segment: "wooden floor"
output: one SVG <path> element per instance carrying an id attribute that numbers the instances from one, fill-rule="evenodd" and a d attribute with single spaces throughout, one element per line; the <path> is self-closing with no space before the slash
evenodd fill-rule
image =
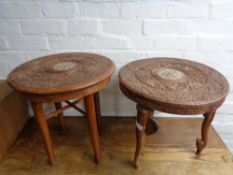
<path id="1" fill-rule="evenodd" d="M 132 165 L 132 161 L 134 156 L 135 146 L 135 118 L 104 118 L 104 131 L 101 137 L 101 146 L 102 152 L 101 163 L 97 166 L 93 161 L 92 150 L 90 144 L 89 135 L 86 120 L 82 118 L 65 118 L 67 131 L 65 135 L 59 134 L 58 125 L 56 119 L 50 122 L 50 128 L 54 145 L 54 149 L 57 162 L 57 166 L 53 167 L 49 166 L 47 160 L 35 122 L 31 120 L 12 148 L 7 156 L 0 165 L 0 174 L 3 175 L 25 175 L 29 174 L 38 175 L 38 174 L 45 175 L 82 174 L 95 175 L 95 174 L 106 175 L 128 175 L 132 174 L 161 175 L 217 175 L 233 175 L 233 157 L 214 130 L 211 127 L 209 138 L 208 146 L 199 157 L 195 157 L 195 140 L 200 134 L 200 129 L 201 123 L 200 119 L 165 119 L 159 118 L 160 128 L 158 132 L 152 136 L 148 136 L 142 160 L 139 169 L 135 170 Z"/>

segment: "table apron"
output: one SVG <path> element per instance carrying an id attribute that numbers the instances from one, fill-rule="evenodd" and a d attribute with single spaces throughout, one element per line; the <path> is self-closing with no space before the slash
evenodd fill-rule
<path id="1" fill-rule="evenodd" d="M 112 77 L 109 77 L 104 80 L 96 84 L 81 90 L 69 92 L 62 93 L 56 94 L 37 94 L 23 93 L 24 97 L 29 101 L 32 102 L 49 103 L 59 102 L 66 101 L 74 99 L 79 99 L 91 94 L 93 94 L 100 91 L 101 90 L 110 82 L 111 78 Z"/>

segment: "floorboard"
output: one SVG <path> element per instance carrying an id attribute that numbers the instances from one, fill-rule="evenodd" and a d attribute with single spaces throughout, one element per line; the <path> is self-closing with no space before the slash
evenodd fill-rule
<path id="1" fill-rule="evenodd" d="M 135 148 L 135 118 L 107 117 L 103 118 L 103 133 L 101 137 L 101 148 L 102 152 L 101 163 L 98 165 L 94 164 L 86 119 L 74 117 L 67 117 L 65 120 L 66 130 L 66 134 L 61 134 L 58 129 L 58 123 L 56 119 L 50 120 L 49 125 L 53 141 L 57 164 L 54 168 L 48 165 L 47 157 L 45 153 L 37 127 L 33 119 L 29 121 L 26 127 L 16 142 L 0 165 L 0 174 L 3 175 L 22 175 L 61 175 L 66 174 L 71 175 L 75 174 L 92 175 L 132 175 L 130 174 L 139 175 L 190 175 L 233 175 L 233 157 L 213 128 L 210 129 L 208 146 L 199 157 L 195 155 L 195 139 L 200 136 L 201 119 L 159 118 L 160 130 L 152 136 L 147 137 L 146 143 L 139 169 L 135 170 L 132 165 Z"/>

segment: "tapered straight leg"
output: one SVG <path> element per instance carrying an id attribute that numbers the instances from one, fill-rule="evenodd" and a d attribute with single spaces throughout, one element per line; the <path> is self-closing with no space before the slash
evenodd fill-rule
<path id="1" fill-rule="evenodd" d="M 209 112 L 211 113 L 204 114 L 204 120 L 202 124 L 201 133 L 201 139 L 197 139 L 196 142 L 197 149 L 196 154 L 200 154 L 205 147 L 206 147 L 208 139 L 208 131 L 212 121 L 215 115 L 215 112 Z"/>
<path id="2" fill-rule="evenodd" d="M 58 114 L 58 117 L 61 131 L 64 132 L 65 130 L 64 121 L 64 117 L 63 112 L 62 112 Z M 56 110 L 60 109 L 62 106 L 61 102 L 56 102 L 55 105 Z"/>
<path id="3" fill-rule="evenodd" d="M 96 116 L 98 129 L 100 136 L 102 133 L 102 127 L 101 122 L 102 124 L 101 119 L 101 110 L 100 105 L 99 92 L 96 92 L 94 95 L 94 100 L 95 106 Z"/>
<path id="4" fill-rule="evenodd" d="M 41 103 L 38 103 L 32 102 L 32 107 L 38 124 L 41 132 L 42 137 L 47 154 L 48 155 L 49 163 L 54 166 L 56 163 L 53 151 L 51 138 L 50 135 L 47 122 L 45 117 L 43 107 Z"/>
<path id="5" fill-rule="evenodd" d="M 137 170 L 139 164 L 139 160 L 141 156 L 143 147 L 145 142 L 146 132 L 146 128 L 149 117 L 151 117 L 153 115 L 153 111 L 147 109 L 138 104 L 137 107 L 137 111 L 136 128 L 136 148 L 134 160 L 134 166 Z"/>
<path id="6" fill-rule="evenodd" d="M 84 96 L 84 101 L 86 110 L 86 114 L 88 122 L 90 134 L 91 140 L 92 145 L 94 153 L 95 161 L 97 164 L 100 160 L 100 151 L 99 140 L 99 136 L 98 132 L 96 116 L 95 109 L 94 100 L 93 95 L 89 95 L 85 97 Z"/>

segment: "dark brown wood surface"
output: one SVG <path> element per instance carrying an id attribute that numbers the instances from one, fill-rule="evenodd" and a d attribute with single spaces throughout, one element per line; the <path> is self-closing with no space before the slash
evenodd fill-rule
<path id="1" fill-rule="evenodd" d="M 59 124 L 54 118 L 48 123 L 51 130 L 51 135 L 55 144 L 54 151 L 56 158 L 58 164 L 54 167 L 50 167 L 47 163 L 45 154 L 41 154 L 44 152 L 43 145 L 40 140 L 40 135 L 34 120 L 30 121 L 27 126 L 6 157 L 0 165 L 0 174 L 3 175 L 87 175 L 169 175 L 173 174 L 178 175 L 232 175 L 233 169 L 233 157 L 213 128 L 210 128 L 209 137 L 209 143 L 203 155 L 199 156 L 194 155 L 195 147 L 193 143 L 196 137 L 200 135 L 200 126 L 203 120 L 197 119 L 165 118 L 157 118 L 161 126 L 159 131 L 154 135 L 146 137 L 146 143 L 144 147 L 143 161 L 141 161 L 140 166 L 137 171 L 133 168 L 132 161 L 135 148 L 135 118 L 117 117 L 112 118 L 103 117 L 103 133 L 100 139 L 102 151 L 102 161 L 98 166 L 92 161 L 93 157 L 91 153 L 91 146 L 88 131 L 88 125 L 85 118 L 71 117 L 65 117 L 66 127 L 67 131 L 65 135 L 61 134 L 59 129 Z"/>
<path id="2" fill-rule="evenodd" d="M 15 69 L 9 74 L 8 79 L 8 83 L 14 88 L 18 90 L 26 93 L 41 94 L 50 94 L 61 93 L 80 90 L 88 87 L 106 79 L 108 77 L 113 73 L 115 67 L 113 62 L 109 59 L 103 56 L 95 54 L 85 53 L 64 53 L 62 54 L 58 54 L 50 55 L 39 58 L 33 60 L 23 64 Z"/>
<path id="3" fill-rule="evenodd" d="M 24 127 L 29 118 L 28 109 L 28 105 L 26 101 L 21 94 L 11 89 L 7 84 L 6 80 L 0 80 L 0 162 L 8 152 L 10 147 L 11 147 L 20 133 Z"/>
<path id="4" fill-rule="evenodd" d="M 228 93 L 229 88 L 228 82 L 224 76 L 212 68 L 202 64 L 191 61 L 181 59 L 169 58 L 152 58 L 148 59 L 144 59 L 132 62 L 124 66 L 120 71 L 119 77 L 120 79 L 120 85 L 123 92 L 131 99 L 148 107 L 166 112 L 178 114 L 203 114 L 209 111 L 220 106 L 223 102 Z"/>

